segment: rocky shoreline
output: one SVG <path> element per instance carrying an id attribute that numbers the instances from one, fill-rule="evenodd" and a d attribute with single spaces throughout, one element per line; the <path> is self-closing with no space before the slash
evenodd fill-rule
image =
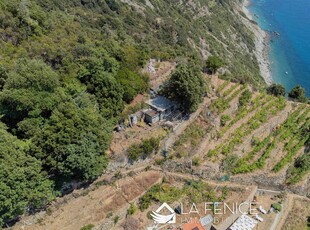
<path id="1" fill-rule="evenodd" d="M 270 35 L 265 31 L 261 29 L 258 25 L 253 23 L 253 18 L 251 14 L 247 8 L 249 6 L 250 2 L 249 0 L 244 0 L 242 5 L 241 8 L 242 12 L 247 16 L 248 20 L 244 20 L 244 22 L 249 29 L 254 33 L 255 37 L 255 42 L 256 50 L 255 54 L 258 61 L 259 66 L 261 74 L 265 81 L 268 85 L 272 84 L 273 80 L 272 79 L 269 55 L 268 56 L 269 51 Z"/>

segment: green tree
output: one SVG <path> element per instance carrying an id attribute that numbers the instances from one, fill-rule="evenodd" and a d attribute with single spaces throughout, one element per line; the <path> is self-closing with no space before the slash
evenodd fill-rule
<path id="1" fill-rule="evenodd" d="M 115 117 L 119 115 L 123 108 L 123 88 L 110 73 L 104 72 L 99 72 L 90 77 L 87 83 L 87 88 L 88 92 L 96 96 L 98 102 L 102 113 L 106 118 L 110 118 Z"/>
<path id="2" fill-rule="evenodd" d="M 209 56 L 206 62 L 206 67 L 209 68 L 207 69 L 213 73 L 211 74 L 217 73 L 215 72 L 225 64 L 223 62 L 219 57 L 215 56 Z"/>
<path id="3" fill-rule="evenodd" d="M 285 96 L 286 92 L 285 87 L 280 84 L 275 84 L 275 83 L 271 85 L 267 88 L 267 91 L 268 93 L 273 95 L 276 96 Z"/>
<path id="4" fill-rule="evenodd" d="M 205 92 L 206 87 L 205 86 L 205 82 L 198 68 L 192 66 L 184 65 L 179 65 L 173 73 L 164 90 L 164 94 L 170 98 L 180 103 L 184 109 L 188 112 L 193 112 L 197 109 L 199 105 L 203 100 L 203 95 Z"/>
<path id="5" fill-rule="evenodd" d="M 26 148 L 26 144 L 7 132 L 4 124 L 0 122 L 0 203 L 0 229 L 4 222 L 12 220 L 25 212 L 25 210 L 32 210 L 32 211 L 45 205 L 54 198 L 53 189 L 53 184 L 42 171 L 41 163 L 36 159 L 26 154 L 24 150 Z"/>
<path id="6" fill-rule="evenodd" d="M 36 118 L 41 117 L 48 118 L 51 112 L 60 101 L 62 96 L 58 89 L 60 85 L 58 75 L 48 66 L 43 62 L 39 60 L 20 59 L 15 67 L 15 70 L 9 73 L 2 92 L 0 92 L 0 113 L 4 114 L 3 120 L 9 127 L 13 128 L 17 126 L 17 124 L 27 118 Z"/>
<path id="7" fill-rule="evenodd" d="M 302 87 L 298 85 L 296 86 L 289 92 L 288 96 L 293 99 L 299 102 L 307 102 L 307 98 L 306 96 L 305 89 Z"/>
<path id="8" fill-rule="evenodd" d="M 0 66 L 0 91 L 2 90 L 4 86 L 8 76 L 7 77 L 7 72 L 5 68 L 1 65 Z"/>
<path id="9" fill-rule="evenodd" d="M 118 73 L 116 79 L 117 77 L 118 82 L 122 85 L 124 92 L 123 96 L 123 100 L 128 103 L 130 103 L 138 93 L 142 93 L 146 91 L 148 87 L 148 77 L 146 76 L 137 74 L 127 68 L 122 68 Z"/>
<path id="10" fill-rule="evenodd" d="M 84 180 L 90 180 L 94 179 L 101 174 L 107 165 L 107 159 L 105 155 L 105 151 L 109 145 L 111 133 L 111 126 L 110 122 L 103 118 L 100 114 L 95 101 L 86 92 L 77 98 L 59 104 L 52 114 L 50 118 L 40 131 L 36 133 L 32 140 L 33 142 L 31 146 L 30 153 L 38 159 L 42 160 L 44 166 L 49 173 L 53 175 L 57 175 Z"/>

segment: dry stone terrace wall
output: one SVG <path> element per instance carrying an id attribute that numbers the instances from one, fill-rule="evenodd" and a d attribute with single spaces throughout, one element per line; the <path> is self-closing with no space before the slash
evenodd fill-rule
<path id="1" fill-rule="evenodd" d="M 114 184 L 101 186 L 93 191 L 90 191 L 76 198 L 64 203 L 56 209 L 49 215 L 45 215 L 40 223 L 29 225 L 26 223 L 31 224 L 26 220 L 22 221 L 12 229 L 36 230 L 47 229 L 59 229 L 66 230 L 79 229 L 88 224 L 93 224 L 101 227 L 97 229 L 111 229 L 111 222 L 113 225 L 113 217 L 118 216 L 124 218 L 130 202 L 132 202 L 137 199 L 153 185 L 161 182 L 163 177 L 162 173 L 155 171 L 145 171 L 131 177 L 126 177 L 115 182 Z M 110 212 L 113 215 L 110 219 L 106 220 L 107 216 Z"/>

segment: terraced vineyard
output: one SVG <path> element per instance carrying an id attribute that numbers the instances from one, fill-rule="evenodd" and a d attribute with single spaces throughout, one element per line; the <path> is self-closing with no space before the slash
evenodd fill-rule
<path id="1" fill-rule="evenodd" d="M 306 104 L 288 102 L 284 97 L 277 97 L 263 93 L 252 92 L 253 97 L 250 99 L 249 103 L 244 106 L 239 105 L 234 109 L 230 102 L 234 102 L 236 107 L 235 101 L 240 100 L 244 92 L 248 90 L 248 86 L 231 83 L 225 81 L 217 88 L 217 94 L 218 98 L 211 104 L 210 109 L 225 121 L 216 130 L 217 135 L 210 135 L 209 139 L 205 138 L 204 139 L 197 151 L 197 155 L 202 155 L 205 162 L 212 162 L 220 165 L 224 165 L 229 162 L 229 170 L 224 167 L 223 172 L 235 175 L 253 172 L 254 173 L 262 173 L 267 172 L 274 174 L 285 173 L 287 178 L 286 183 L 292 184 L 301 181 L 310 171 L 309 163 L 303 164 L 304 160 L 310 160 L 309 153 L 304 151 L 306 146 L 309 146 L 310 106 Z"/>
<path id="2" fill-rule="evenodd" d="M 263 123 L 267 122 L 270 117 L 274 115 L 283 110 L 286 104 L 284 98 L 274 98 L 266 97 L 263 103 L 259 103 L 260 97 L 254 103 L 248 109 L 242 110 L 242 115 L 238 114 L 233 121 L 229 123 L 228 127 L 231 127 L 234 123 L 234 122 L 238 121 L 249 112 L 254 109 L 260 106 L 260 110 L 257 111 L 254 116 L 251 117 L 248 121 L 244 123 L 232 133 L 229 137 L 230 140 L 227 144 L 227 142 L 219 144 L 215 149 L 209 151 L 209 157 L 215 156 L 220 153 L 226 155 L 234 150 L 235 145 L 242 143 L 242 139 L 253 132 L 256 129 Z M 221 132 L 221 136 L 223 135 L 223 131 L 227 131 L 227 127 Z"/>
<path id="3" fill-rule="evenodd" d="M 252 151 L 247 155 L 239 160 L 236 165 L 233 171 L 234 174 L 240 173 L 244 173 L 253 171 L 259 168 L 263 168 L 265 164 L 265 160 L 270 156 L 270 152 L 277 146 L 277 143 L 284 142 L 286 147 L 282 151 L 289 153 L 285 157 L 280 160 L 273 169 L 273 171 L 277 172 L 283 168 L 287 163 L 292 161 L 292 157 L 304 146 L 305 140 L 309 138 L 309 133 L 302 138 L 299 136 L 302 132 L 302 128 L 309 119 L 307 116 L 310 110 L 310 108 L 308 108 L 303 112 L 305 105 L 301 105 L 291 114 L 290 114 L 288 118 L 278 129 L 274 129 L 268 136 L 254 146 Z M 257 161 L 251 162 L 255 156 L 261 154 Z M 300 142 L 296 140 L 301 139 Z"/>

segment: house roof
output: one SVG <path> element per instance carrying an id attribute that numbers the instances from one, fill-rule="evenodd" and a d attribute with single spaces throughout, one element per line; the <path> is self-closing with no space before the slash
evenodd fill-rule
<path id="1" fill-rule="evenodd" d="M 247 215 L 246 216 L 245 214 L 240 217 L 231 225 L 229 229 L 232 230 L 250 230 L 254 229 L 258 221 L 255 220 Z"/>
<path id="2" fill-rule="evenodd" d="M 175 102 L 171 101 L 165 97 L 161 96 L 158 96 L 154 98 L 149 100 L 147 103 L 149 105 L 154 108 L 158 111 L 164 112 L 166 110 L 177 104 Z"/>
<path id="3" fill-rule="evenodd" d="M 185 230 L 205 230 L 205 228 L 201 225 L 200 221 L 196 218 L 193 219 L 187 223 L 183 224 L 182 229 Z"/>
<path id="4" fill-rule="evenodd" d="M 146 109 L 145 114 L 153 118 L 154 117 L 158 116 L 158 114 L 155 110 L 151 109 L 148 110 L 147 111 Z"/>

